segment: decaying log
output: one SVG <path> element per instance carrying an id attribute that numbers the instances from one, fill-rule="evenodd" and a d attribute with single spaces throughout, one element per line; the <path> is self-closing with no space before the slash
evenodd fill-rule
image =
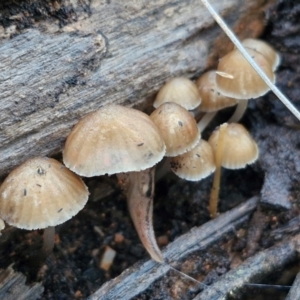
<path id="1" fill-rule="evenodd" d="M 29 300 L 34 300 L 39 298 L 43 292 L 44 288 L 42 287 L 40 283 L 36 283 L 30 286 L 25 285 L 26 277 L 20 273 L 15 273 L 11 267 L 9 267 L 5 270 L 1 269 L 0 272 L 0 299 L 10 300 L 14 300 L 16 299 L 20 300 L 24 299 Z"/>
<path id="2" fill-rule="evenodd" d="M 223 214 L 216 219 L 212 220 L 201 226 L 193 229 L 186 234 L 183 235 L 167 246 L 163 253 L 164 258 L 168 263 L 177 262 L 192 253 L 200 249 L 204 249 L 221 239 L 225 234 L 233 231 L 244 222 L 255 208 L 259 199 L 255 197 L 237 207 Z M 114 279 L 106 283 L 96 292 L 87 299 L 91 300 L 102 299 L 121 299 L 123 300 L 130 299 L 146 290 L 153 282 L 167 274 L 170 270 L 169 264 L 161 264 L 157 263 L 152 260 L 138 263 L 133 266 Z"/>
<path id="3" fill-rule="evenodd" d="M 75 21 L 62 28 L 48 20 L 37 21 L 32 27 L 25 30 L 17 29 L 13 26 L 6 28 L 0 27 L 0 37 L 4 38 L 0 45 L 0 176 L 7 174 L 11 169 L 30 157 L 40 155 L 52 155 L 61 151 L 65 139 L 72 126 L 81 117 L 107 103 L 120 103 L 126 105 L 145 105 L 149 96 L 153 95 L 167 78 L 177 75 L 192 76 L 203 71 L 207 64 L 207 60 L 213 41 L 221 32 L 199 1 L 186 0 L 182 1 L 175 0 L 141 1 L 118 1 L 92 1 L 85 10 L 74 7 L 73 12 L 76 16 Z M 231 26 L 252 5 L 253 1 L 232 0 L 228 1 L 215 0 L 211 3 L 227 20 Z M 22 12 L 15 16 L 10 16 L 10 20 L 22 19 Z M 256 1 L 256 5 L 265 5 L 267 1 Z M 69 2 L 66 0 L 59 3 Z"/>

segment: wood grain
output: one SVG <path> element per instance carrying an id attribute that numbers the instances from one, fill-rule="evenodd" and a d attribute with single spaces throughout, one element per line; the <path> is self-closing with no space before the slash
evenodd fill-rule
<path id="1" fill-rule="evenodd" d="M 66 137 L 72 126 L 84 115 L 108 103 L 117 103 L 145 108 L 154 94 L 167 78 L 178 75 L 191 77 L 202 72 L 205 68 L 214 39 L 220 34 L 220 30 L 200 2 L 191 0 L 177 1 L 158 0 L 156 1 L 92 1 L 88 9 L 83 11 L 81 7 L 74 7 L 72 13 L 77 14 L 74 22 L 60 28 L 57 23 L 47 20 L 36 22 L 32 27 L 25 30 L 18 30 L 13 26 L 6 28 L 0 28 L 0 37 L 4 38 L 0 44 L 0 177 L 5 175 L 13 168 L 30 157 L 41 155 L 52 155 L 60 152 Z M 248 7 L 243 0 L 234 0 L 226 1 L 216 0 L 211 3 L 232 25 Z M 10 17 L 17 19 L 19 15 Z"/>

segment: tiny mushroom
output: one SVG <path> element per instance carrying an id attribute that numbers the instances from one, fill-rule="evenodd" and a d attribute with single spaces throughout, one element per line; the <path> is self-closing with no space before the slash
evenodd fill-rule
<path id="1" fill-rule="evenodd" d="M 219 110 L 229 107 L 234 106 L 238 103 L 238 99 L 233 98 L 225 96 L 221 94 L 217 87 L 216 82 L 216 73 L 215 69 L 210 71 L 206 72 L 199 77 L 196 82 L 202 101 L 199 107 L 197 108 L 198 110 L 206 113 L 197 124 L 201 133 L 205 129 L 208 124 Z"/>
<path id="2" fill-rule="evenodd" d="M 244 40 L 243 39 L 242 44 L 245 48 L 249 48 L 254 50 L 262 54 L 269 62 L 271 66 L 273 71 L 275 71 L 279 65 L 281 59 L 279 54 L 267 43 L 261 40 L 257 39 L 248 38 Z"/>
<path id="3" fill-rule="evenodd" d="M 181 155 L 171 158 L 170 164 L 171 166 L 171 170 L 178 176 L 183 179 L 191 181 L 198 181 L 208 176 L 215 171 L 214 153 L 209 143 L 202 139 L 201 138 L 197 145 L 191 150 Z"/>
<path id="4" fill-rule="evenodd" d="M 190 79 L 183 77 L 176 77 L 170 79 L 159 91 L 153 104 L 154 107 L 157 108 L 162 104 L 166 102 L 173 102 L 178 104 L 188 110 L 192 110 L 196 108 L 201 102 L 201 98 L 199 94 L 197 86 Z"/>
<path id="5" fill-rule="evenodd" d="M 197 144 L 200 138 L 199 130 L 196 122 L 192 115 L 184 108 L 176 103 L 170 102 L 166 102 L 159 106 L 150 116 L 152 120 L 158 128 L 161 134 L 166 145 L 166 155 L 171 157 L 176 156 L 182 154 L 191 149 Z"/>
<path id="6" fill-rule="evenodd" d="M 165 153 L 165 144 L 158 129 L 149 116 L 137 110 L 117 105 L 107 105 L 81 119 L 74 127 L 67 139 L 63 153 L 63 159 L 66 166 L 78 174 L 89 177 L 94 176 L 116 174 L 126 194 L 130 213 L 136 229 L 143 244 L 153 259 L 159 262 L 163 261 L 162 255 L 157 245 L 154 234 L 152 220 L 154 185 L 154 167 L 163 157 Z"/>
<path id="7" fill-rule="evenodd" d="M 221 93 L 229 97 L 239 99 L 236 111 L 229 121 L 230 122 L 238 122 L 243 115 L 247 107 L 248 99 L 257 98 L 266 94 L 269 90 L 268 86 L 239 51 L 236 48 L 221 59 L 218 65 L 216 81 L 218 89 Z M 247 47 L 246 50 L 270 80 L 273 84 L 275 81 L 275 75 L 269 61 L 260 53 Z"/>
<path id="8" fill-rule="evenodd" d="M 51 252 L 54 244 L 54 226 L 58 225 L 68 220 L 78 213 L 85 205 L 88 199 L 88 190 L 81 178 L 69 170 L 59 162 L 52 158 L 40 157 L 35 157 L 25 162 L 11 172 L 1 185 L 0 190 L 0 217 L 9 224 L 18 228 L 30 230 L 46 228 L 44 232 L 44 241 L 43 250 L 48 253 Z"/>
<path id="9" fill-rule="evenodd" d="M 245 168 L 249 164 L 255 163 L 259 155 L 258 146 L 249 133 L 242 125 L 235 123 L 229 123 L 231 124 L 224 123 L 212 133 L 208 141 L 214 151 L 216 168 L 209 206 L 210 213 L 212 217 L 216 217 L 219 194 L 221 173 L 221 168 L 222 166 L 228 169 L 238 169 Z"/>

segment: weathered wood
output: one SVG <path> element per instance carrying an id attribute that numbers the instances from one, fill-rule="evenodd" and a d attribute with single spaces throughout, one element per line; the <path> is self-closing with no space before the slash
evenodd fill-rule
<path id="1" fill-rule="evenodd" d="M 224 300 L 228 299 L 228 295 L 234 296 L 245 284 L 258 280 L 282 268 L 289 263 L 297 259 L 299 252 L 300 242 L 299 244 L 300 234 L 285 240 L 272 248 L 262 251 L 243 262 L 238 268 L 234 269 L 227 273 L 218 281 L 204 290 L 204 291 L 196 296 L 193 300 Z M 290 299 L 300 299 L 296 297 Z"/>
<path id="2" fill-rule="evenodd" d="M 300 273 L 298 273 L 293 283 L 293 285 L 288 294 L 285 300 L 289 300 L 300 299 Z"/>
<path id="3" fill-rule="evenodd" d="M 48 21 L 41 21 L 33 28 L 25 30 L 9 39 L 2 40 L 0 46 L 0 176 L 7 174 L 11 169 L 30 157 L 40 155 L 51 155 L 61 151 L 64 141 L 73 124 L 81 117 L 107 103 L 121 103 L 127 105 L 139 105 L 155 92 L 168 77 L 176 75 L 191 76 L 205 68 L 209 52 L 213 41 L 220 31 L 200 2 L 190 0 L 180 1 L 156 0 L 158 1 L 92 1 L 89 14 L 78 11 L 77 21 L 60 29 L 57 25 Z M 243 0 L 234 0 L 226 1 L 216 0 L 211 3 L 231 24 L 248 8 Z M 0 36 L 9 36 L 5 30 L 0 28 Z"/>
<path id="4" fill-rule="evenodd" d="M 24 299 L 29 300 L 34 300 L 39 298 L 43 292 L 44 288 L 42 287 L 40 283 L 36 283 L 30 286 L 25 285 L 26 277 L 20 273 L 15 273 L 11 267 L 6 268 L 8 269 L 0 269 L 0 299 L 10 300 L 14 300 L 16 299 L 20 300 Z"/>
<path id="5" fill-rule="evenodd" d="M 206 248 L 222 238 L 225 234 L 230 232 L 244 222 L 249 215 L 255 208 L 259 198 L 254 197 L 241 205 L 219 216 L 218 218 L 208 222 L 200 227 L 194 228 L 186 234 L 183 235 L 167 246 L 163 253 L 164 258 L 168 263 L 177 262 L 195 251 Z M 119 276 L 103 285 L 100 289 L 88 298 L 90 300 L 103 299 L 121 299 L 123 300 L 130 299 L 146 290 L 153 282 L 165 275 L 171 270 L 168 264 L 159 264 L 152 260 L 148 260 L 137 264 L 128 269 Z"/>

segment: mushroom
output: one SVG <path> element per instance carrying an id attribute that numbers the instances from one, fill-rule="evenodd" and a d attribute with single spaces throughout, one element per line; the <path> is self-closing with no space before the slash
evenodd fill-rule
<path id="1" fill-rule="evenodd" d="M 107 105 L 81 119 L 72 130 L 67 139 L 63 153 L 63 161 L 68 168 L 80 175 L 88 177 L 109 174 L 107 175 L 116 174 L 126 194 L 130 213 L 139 236 L 143 244 L 152 258 L 159 262 L 163 261 L 162 255 L 157 245 L 153 231 L 152 216 L 154 185 L 154 167 L 163 157 L 165 153 L 165 144 L 157 127 L 148 116 L 140 111 L 118 105 Z"/>
<path id="2" fill-rule="evenodd" d="M 191 149 L 197 144 L 200 138 L 199 130 L 196 122 L 192 115 L 184 108 L 178 104 L 171 102 L 166 102 L 159 106 L 150 116 L 151 119 L 158 128 L 161 134 L 166 145 L 166 155 L 171 157 L 176 156 L 182 154 Z"/>
<path id="3" fill-rule="evenodd" d="M 197 107 L 201 103 L 201 99 L 198 90 L 197 86 L 190 79 L 183 77 L 176 77 L 169 80 L 159 91 L 153 104 L 154 107 L 157 108 L 162 104 L 166 102 L 173 102 L 178 104 L 188 110 L 191 110 Z"/>
<path id="4" fill-rule="evenodd" d="M 183 179 L 193 181 L 197 181 L 205 178 L 215 171 L 214 153 L 209 143 L 202 139 L 201 138 L 197 145 L 191 150 L 181 155 L 174 157 L 172 157 L 170 163 L 172 171 L 178 176 Z"/>
<path id="5" fill-rule="evenodd" d="M 202 100 L 200 106 L 197 108 L 198 110 L 206 113 L 201 119 L 198 123 L 198 127 L 201 133 L 203 131 L 219 110 L 236 105 L 239 101 L 237 99 L 225 96 L 221 94 L 217 87 L 216 82 L 216 72 L 214 69 L 203 74 L 197 79 L 196 84 L 199 90 L 200 95 Z"/>
<path id="6" fill-rule="evenodd" d="M 216 167 L 209 205 L 209 210 L 212 218 L 216 217 L 220 185 L 221 171 L 222 166 L 228 169 L 238 169 L 245 168 L 246 165 L 254 163 L 257 159 L 259 155 L 258 146 L 249 133 L 242 125 L 235 123 L 229 123 L 231 124 L 224 123 L 212 133 L 208 141 L 214 151 Z"/>
<path id="7" fill-rule="evenodd" d="M 275 51 L 273 47 L 272 47 L 267 43 L 261 40 L 257 39 L 248 38 L 244 40 L 243 39 L 242 44 L 245 48 L 249 48 L 254 50 L 262 54 L 269 62 L 271 66 L 273 71 L 275 71 L 279 65 L 281 60 L 280 55 Z"/>
<path id="8" fill-rule="evenodd" d="M 69 170 L 59 162 L 52 158 L 40 157 L 36 157 L 25 162 L 11 172 L 1 185 L 0 190 L 0 217 L 9 224 L 18 228 L 30 230 L 45 228 L 43 249 L 45 254 L 49 254 L 52 250 L 54 243 L 54 226 L 58 225 L 68 220 L 78 213 L 84 206 L 88 199 L 88 190 L 81 178 Z"/>
<path id="9" fill-rule="evenodd" d="M 248 99 L 253 98 L 257 98 L 265 94 L 269 91 L 269 88 L 244 57 L 239 50 L 233 50 L 221 59 L 218 65 L 216 81 L 219 91 L 223 94 L 229 97 L 235 98 L 240 100 L 237 106 L 236 111 L 229 121 L 230 122 L 238 122 L 244 114 L 248 104 Z M 254 50 L 246 48 L 246 51 L 251 55 L 252 59 L 256 62 L 271 81 L 273 84 L 275 81 L 275 75 L 269 62 L 262 54 Z"/>

